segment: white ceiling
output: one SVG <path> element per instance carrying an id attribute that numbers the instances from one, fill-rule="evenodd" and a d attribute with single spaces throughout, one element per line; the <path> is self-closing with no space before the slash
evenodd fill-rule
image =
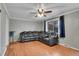
<path id="1" fill-rule="evenodd" d="M 46 10 L 52 10 L 53 12 L 49 14 L 47 14 L 47 17 L 35 17 L 35 14 L 31 14 L 31 12 L 35 12 L 39 7 L 39 4 L 37 3 L 7 3 L 5 4 L 6 8 L 7 12 L 8 12 L 9 16 L 11 19 L 20 20 L 33 21 L 37 21 L 41 20 L 39 21 L 45 20 L 56 17 L 59 15 L 64 15 L 62 14 L 68 13 L 72 11 L 77 10 L 79 9 L 79 4 L 75 3 L 77 4 L 69 3 L 71 4 L 65 3 L 43 3 L 43 8 Z"/>

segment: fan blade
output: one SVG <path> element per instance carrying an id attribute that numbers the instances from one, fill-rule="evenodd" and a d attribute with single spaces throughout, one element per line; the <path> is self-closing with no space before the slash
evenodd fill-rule
<path id="1" fill-rule="evenodd" d="M 43 13 L 52 13 L 52 11 L 46 11 Z"/>
<path id="2" fill-rule="evenodd" d="M 36 12 L 30 12 L 30 14 L 36 14 Z"/>

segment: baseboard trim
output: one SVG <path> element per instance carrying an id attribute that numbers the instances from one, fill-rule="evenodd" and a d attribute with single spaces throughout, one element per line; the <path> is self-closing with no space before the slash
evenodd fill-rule
<path id="1" fill-rule="evenodd" d="M 71 48 L 79 51 L 79 49 L 74 47 L 69 47 Z"/>
<path id="2" fill-rule="evenodd" d="M 73 50 L 78 50 L 79 52 L 79 49 L 71 46 L 69 45 L 67 45 L 59 43 L 59 45 L 61 45 L 65 47 L 75 49 Z"/>
<path id="3" fill-rule="evenodd" d="M 7 50 L 8 45 L 7 44 L 2 55 L 3 56 L 5 56 L 5 54 Z"/>
<path id="4" fill-rule="evenodd" d="M 7 48 L 7 45 L 6 48 L 5 48 L 2 56 L 4 56 L 6 52 Z"/>

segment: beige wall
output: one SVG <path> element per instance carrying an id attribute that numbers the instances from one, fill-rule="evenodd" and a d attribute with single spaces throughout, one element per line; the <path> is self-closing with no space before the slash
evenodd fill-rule
<path id="1" fill-rule="evenodd" d="M 43 26 L 43 22 L 39 22 L 27 21 L 17 20 L 12 19 L 10 20 L 10 24 L 9 28 L 10 26 L 10 31 L 15 31 L 14 40 L 17 41 L 19 37 L 19 34 L 24 31 L 43 31 L 44 30 Z"/>
<path id="2" fill-rule="evenodd" d="M 0 56 L 1 54 L 1 12 L 0 14 Z M 1 8 L 1 3 L 0 5 L 0 10 Z"/>
<path id="3" fill-rule="evenodd" d="M 58 40 L 60 41 L 59 42 L 66 45 L 76 48 L 79 48 L 79 11 L 75 12 L 67 15 L 65 15 L 65 32 L 66 36 L 63 40 L 63 38 Z"/>
<path id="4" fill-rule="evenodd" d="M 1 43 L 0 41 L 1 49 L 0 47 L 1 50 L 0 55 L 3 55 L 4 54 L 8 44 L 8 39 L 9 41 L 8 37 L 9 39 L 9 32 L 8 34 L 9 30 L 9 25 L 8 27 L 9 23 L 9 20 L 7 14 L 3 5 L 2 3 L 1 6 L 1 20 L 0 18 L 1 22 L 0 26 L 2 27 L 0 27 L 1 31 L 0 34 L 1 32 L 1 38 L 0 39 Z"/>

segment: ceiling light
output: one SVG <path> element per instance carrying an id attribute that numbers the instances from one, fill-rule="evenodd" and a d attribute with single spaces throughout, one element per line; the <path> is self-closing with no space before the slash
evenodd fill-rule
<path id="1" fill-rule="evenodd" d="M 43 17 L 44 16 L 43 12 L 42 14 L 37 14 L 38 17 Z"/>
<path id="2" fill-rule="evenodd" d="M 39 8 L 37 12 L 37 15 L 36 16 L 41 17 L 45 16 L 44 17 L 46 16 L 44 12 L 44 9 L 40 8 Z"/>

